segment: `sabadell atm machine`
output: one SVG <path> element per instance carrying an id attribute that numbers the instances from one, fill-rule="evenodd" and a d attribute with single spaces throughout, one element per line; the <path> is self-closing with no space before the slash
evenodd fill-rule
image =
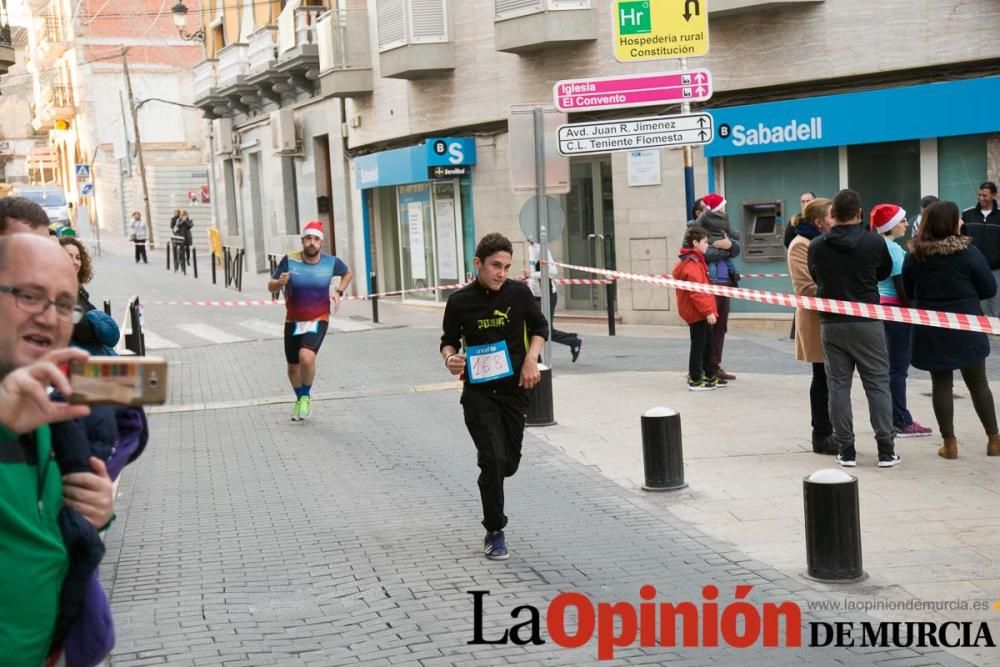
<path id="1" fill-rule="evenodd" d="M 783 261 L 786 255 L 783 240 L 785 225 L 783 201 L 771 199 L 742 202 L 742 217 L 743 245 L 742 260 L 749 262 L 760 262 Z"/>

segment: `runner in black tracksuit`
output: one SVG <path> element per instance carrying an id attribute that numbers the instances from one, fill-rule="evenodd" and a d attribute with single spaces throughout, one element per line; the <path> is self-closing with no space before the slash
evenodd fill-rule
<path id="1" fill-rule="evenodd" d="M 478 482 L 483 508 L 483 524 L 487 531 L 483 552 L 488 558 L 502 560 L 508 557 L 503 531 L 508 519 L 504 513 L 504 478 L 514 475 L 519 464 L 530 391 L 539 381 L 538 357 L 548 333 L 548 325 L 527 285 L 506 278 L 512 262 L 512 246 L 508 239 L 496 233 L 486 235 L 479 243 L 473 263 L 477 271 L 476 281 L 450 295 L 445 311 L 440 351 L 451 374 L 462 374 L 465 383 L 461 400 L 467 427 L 477 449 L 477 460 L 480 471 Z"/>

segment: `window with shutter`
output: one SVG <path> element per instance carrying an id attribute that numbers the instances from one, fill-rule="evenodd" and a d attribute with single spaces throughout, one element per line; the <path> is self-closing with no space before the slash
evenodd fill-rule
<path id="1" fill-rule="evenodd" d="M 495 20 L 499 21 L 540 12 L 544 10 L 544 0 L 494 0 L 495 12 Z"/>
<path id="2" fill-rule="evenodd" d="M 404 0 L 376 0 L 378 40 L 379 51 L 383 51 L 406 43 L 406 34 L 404 10 Z"/>
<path id="3" fill-rule="evenodd" d="M 448 42 L 447 16 L 446 11 L 446 0 L 409 0 L 410 20 L 409 41 L 413 43 Z"/>

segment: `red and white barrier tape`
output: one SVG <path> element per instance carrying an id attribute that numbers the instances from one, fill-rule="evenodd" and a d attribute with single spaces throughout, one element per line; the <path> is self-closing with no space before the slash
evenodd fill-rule
<path id="1" fill-rule="evenodd" d="M 146 302 L 150 305 L 202 306 L 249 307 L 247 306 L 285 305 L 284 298 L 274 300 L 230 300 L 168 301 L 154 301 Z M 400 295 L 407 293 L 423 292 L 461 288 L 469 283 L 458 283 L 460 284 L 441 285 L 429 287 L 393 291 L 361 296 L 344 296 L 341 300 L 350 300 L 367 301 L 373 298 Z"/>
<path id="2" fill-rule="evenodd" d="M 601 275 L 622 280 L 628 280 L 733 298 L 790 307 L 798 307 L 823 312 L 956 330 L 979 332 L 1000 335 L 1000 318 L 976 315 L 861 303 L 756 290 L 682 281 L 673 278 L 633 274 L 617 271 L 565 264 L 555 262 L 557 266 L 573 270 Z"/>
<path id="3" fill-rule="evenodd" d="M 612 284 L 616 281 L 613 279 L 590 279 L 568 278 L 553 278 L 549 280 L 556 285 L 573 285 L 577 286 L 582 285 L 605 285 Z"/>
<path id="4" fill-rule="evenodd" d="M 741 277 L 746 278 L 776 278 L 789 277 L 790 274 L 786 273 L 741 273 Z"/>

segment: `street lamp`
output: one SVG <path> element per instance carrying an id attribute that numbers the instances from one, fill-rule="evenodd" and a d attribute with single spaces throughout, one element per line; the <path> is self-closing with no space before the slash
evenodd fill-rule
<path id="1" fill-rule="evenodd" d="M 205 32 L 203 27 L 191 34 L 185 34 L 184 30 L 186 26 L 187 20 L 188 8 L 184 5 L 183 0 L 180 0 L 172 7 L 171 11 L 174 23 L 181 38 L 186 41 L 192 41 L 196 40 L 201 41 L 205 39 Z"/>

